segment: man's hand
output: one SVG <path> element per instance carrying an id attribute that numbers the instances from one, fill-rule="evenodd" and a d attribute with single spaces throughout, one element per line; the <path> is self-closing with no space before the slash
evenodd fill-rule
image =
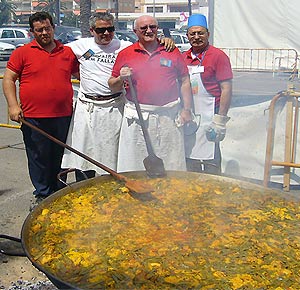
<path id="1" fill-rule="evenodd" d="M 180 118 L 182 123 L 185 124 L 191 121 L 192 121 L 192 113 L 190 109 L 182 109 L 182 111 L 180 113 Z"/>
<path id="2" fill-rule="evenodd" d="M 208 141 L 215 142 L 219 142 L 224 140 L 226 132 L 226 124 L 229 120 L 231 118 L 223 115 L 214 114 L 213 120 L 211 124 L 205 129 L 206 133 L 206 138 L 207 136 Z"/>
<path id="3" fill-rule="evenodd" d="M 128 76 L 129 78 L 132 74 L 132 69 L 128 67 L 122 67 L 120 71 L 120 78 L 124 81 L 128 79 Z"/>
<path id="4" fill-rule="evenodd" d="M 163 44 L 167 52 L 170 52 L 174 50 L 176 46 L 174 40 L 171 38 L 167 38 L 163 37 L 165 38 L 160 38 L 160 43 L 162 46 Z"/>
<path id="5" fill-rule="evenodd" d="M 126 66 L 125 66 L 120 69 L 120 75 L 117 77 L 115 77 L 111 76 L 108 81 L 108 84 L 110 88 L 113 93 L 123 91 L 123 89 L 128 87 L 128 79 L 132 74 L 132 69 Z"/>
<path id="6" fill-rule="evenodd" d="M 20 118 L 23 117 L 23 113 L 22 110 L 19 105 L 15 105 L 17 106 L 13 106 L 9 107 L 9 115 L 11 120 L 17 122 L 21 123 L 20 122 Z"/>

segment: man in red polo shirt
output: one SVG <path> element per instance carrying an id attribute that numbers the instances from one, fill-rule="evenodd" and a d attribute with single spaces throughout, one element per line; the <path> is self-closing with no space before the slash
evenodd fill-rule
<path id="1" fill-rule="evenodd" d="M 196 119 L 201 117 L 200 124 L 196 132 L 185 134 L 185 146 L 187 161 L 187 169 L 190 171 L 213 173 L 217 174 L 221 173 L 221 155 L 219 143 L 224 139 L 226 131 L 226 124 L 229 119 L 227 113 L 230 106 L 232 94 L 232 82 L 233 74 L 228 56 L 221 50 L 209 44 L 209 33 L 206 18 L 203 14 L 192 14 L 188 20 L 188 27 L 187 36 L 192 47 L 188 51 L 184 52 L 184 59 L 189 69 L 192 89 L 193 93 L 194 111 Z"/>
<path id="2" fill-rule="evenodd" d="M 72 74 L 79 78 L 78 70 L 79 66 L 76 57 L 69 47 L 65 47 L 60 43 L 54 39 L 54 25 L 51 16 L 46 12 L 38 12 L 30 16 L 29 21 L 31 31 L 35 39 L 30 43 L 21 47 L 14 51 L 8 62 L 3 81 L 3 90 L 8 104 L 10 119 L 19 123 L 21 117 L 62 141 L 65 142 L 72 113 L 72 105 L 73 91 L 71 81 Z M 38 199 L 47 197 L 58 189 L 57 176 L 60 170 L 60 166 L 63 153 L 63 148 L 56 144 L 39 133 L 22 124 L 21 128 L 26 149 L 30 177 L 35 189 L 34 194 Z M 16 81 L 19 80 L 20 86 L 19 92 L 20 104 L 18 102 L 16 91 Z"/>
<path id="3" fill-rule="evenodd" d="M 174 121 L 180 113 L 181 122 L 184 123 L 191 121 L 191 89 L 188 71 L 182 56 L 177 48 L 171 52 L 166 52 L 165 48 L 159 44 L 157 37 L 158 24 L 156 19 L 150 16 L 145 15 L 140 17 L 135 21 L 134 30 L 138 37 L 138 42 L 126 48 L 119 53 L 113 68 L 112 76 L 109 80 L 109 84 L 112 91 L 122 91 L 124 81 L 130 76 L 136 91 L 138 100 L 141 106 L 143 116 L 147 124 L 150 137 L 155 153 L 158 157 L 162 159 L 167 170 L 186 170 L 184 151 L 183 134 L 183 127 L 177 127 Z M 118 171 L 131 171 L 144 169 L 143 160 L 147 155 L 145 143 L 130 92 L 129 88 L 125 85 L 126 93 L 126 102 L 120 136 L 119 154 L 118 161 Z"/>

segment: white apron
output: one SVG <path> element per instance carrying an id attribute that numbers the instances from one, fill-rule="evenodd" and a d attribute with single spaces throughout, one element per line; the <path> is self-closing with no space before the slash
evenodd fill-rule
<path id="1" fill-rule="evenodd" d="M 202 82 L 201 76 L 201 72 L 204 72 L 204 66 L 199 65 L 197 66 L 188 66 L 193 95 L 194 108 L 194 112 L 197 120 L 201 115 L 201 121 L 197 131 L 193 134 L 184 136 L 185 140 L 185 147 L 186 157 L 188 158 L 200 160 L 208 160 L 214 158 L 215 143 L 207 141 L 205 129 L 212 121 L 214 115 L 215 99 L 212 95 L 207 92 Z"/>
<path id="2" fill-rule="evenodd" d="M 79 92 L 78 98 L 72 118 L 66 143 L 70 146 L 110 168 L 116 171 L 117 167 L 117 157 L 119 141 L 119 137 L 121 126 L 124 103 L 124 99 L 122 95 L 114 99 L 105 101 L 93 101 L 85 98 L 83 94 Z M 106 172 L 74 153 L 66 149 L 65 148 L 62 164 L 62 168 L 75 168 L 83 170 L 94 170 L 99 174 L 106 174 Z"/>
<path id="3" fill-rule="evenodd" d="M 176 126 L 174 121 L 178 113 L 179 107 L 179 101 L 175 101 L 164 106 L 141 105 L 142 114 L 146 124 L 154 151 L 157 156 L 163 160 L 165 169 L 168 170 L 177 170 L 186 171 L 184 148 L 183 127 L 179 128 Z M 132 102 L 127 102 L 125 105 L 123 119 L 120 136 L 120 142 L 118 158 L 118 172 L 131 171 L 136 171 L 145 170 L 143 163 L 143 161 L 148 155 L 141 127 L 139 124 L 138 116 L 136 111 L 135 106 Z"/>

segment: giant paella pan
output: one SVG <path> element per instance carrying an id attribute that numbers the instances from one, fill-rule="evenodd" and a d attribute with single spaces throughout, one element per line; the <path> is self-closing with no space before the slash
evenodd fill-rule
<path id="1" fill-rule="evenodd" d="M 150 194 L 132 195 L 125 186 L 109 176 L 103 176 L 78 183 L 69 188 L 62 189 L 45 200 L 31 212 L 25 221 L 22 230 L 22 244 L 27 256 L 36 267 L 45 273 L 55 284 L 64 289 L 298 289 L 300 284 L 300 233 L 299 229 L 300 211 L 300 203 L 297 199 L 275 190 L 268 190 L 252 184 L 224 177 L 184 172 L 167 172 L 167 177 L 150 179 L 142 172 L 125 173 L 128 177 L 140 179 L 154 187 L 155 191 Z"/>

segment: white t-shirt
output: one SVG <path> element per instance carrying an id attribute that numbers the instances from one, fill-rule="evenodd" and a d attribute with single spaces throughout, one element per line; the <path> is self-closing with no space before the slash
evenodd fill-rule
<path id="1" fill-rule="evenodd" d="M 100 45 L 95 42 L 94 37 L 88 38 L 82 38 L 76 41 L 68 43 L 67 46 L 69 46 L 77 57 L 80 63 L 80 90 L 84 93 L 90 95 L 107 95 L 111 94 L 108 84 L 108 80 L 111 75 L 112 69 L 119 51 L 132 44 L 131 42 L 114 39 L 107 45 Z"/>

